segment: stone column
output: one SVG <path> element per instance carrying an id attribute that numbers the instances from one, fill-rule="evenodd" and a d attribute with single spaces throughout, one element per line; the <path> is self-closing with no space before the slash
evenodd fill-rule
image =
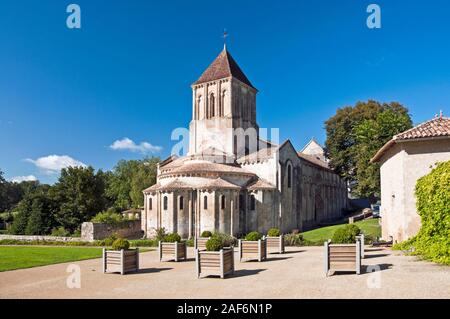
<path id="1" fill-rule="evenodd" d="M 192 230 L 193 221 L 192 220 L 192 198 L 193 194 L 192 191 L 189 191 L 188 194 L 188 239 L 190 239 L 193 237 Z"/>
<path id="2" fill-rule="evenodd" d="M 233 236 L 234 234 L 234 199 L 234 195 L 235 197 L 234 191 L 230 191 L 230 235 Z"/>

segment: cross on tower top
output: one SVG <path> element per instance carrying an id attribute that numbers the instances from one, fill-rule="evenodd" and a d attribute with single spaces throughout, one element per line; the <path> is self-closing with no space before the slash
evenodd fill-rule
<path id="1" fill-rule="evenodd" d="M 224 49 L 226 49 L 226 38 L 228 37 L 228 33 L 225 28 L 223 32 L 224 45 Z"/>

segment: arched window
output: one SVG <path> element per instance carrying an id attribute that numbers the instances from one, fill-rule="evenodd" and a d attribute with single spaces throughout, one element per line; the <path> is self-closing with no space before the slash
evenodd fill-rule
<path id="1" fill-rule="evenodd" d="M 251 195 L 250 198 L 250 210 L 253 211 L 256 209 L 256 200 L 254 195 Z"/>
<path id="2" fill-rule="evenodd" d="M 164 196 L 163 203 L 163 209 L 166 210 L 168 209 L 168 200 L 167 196 Z"/>
<path id="3" fill-rule="evenodd" d="M 212 118 L 215 116 L 215 97 L 213 93 L 210 94 L 209 103 L 209 109 L 210 107 L 209 117 Z"/>
<path id="4" fill-rule="evenodd" d="M 184 201 L 183 196 L 180 196 L 179 199 L 179 210 L 183 210 L 184 208 Z"/>
<path id="5" fill-rule="evenodd" d="M 289 163 L 288 165 L 287 172 L 287 180 L 288 178 L 287 184 L 288 188 L 291 188 L 292 184 L 292 167 Z"/>
<path id="6" fill-rule="evenodd" d="M 148 206 L 149 210 L 152 210 L 152 198 L 149 198 Z"/>
<path id="7" fill-rule="evenodd" d="M 203 204 L 205 211 L 208 207 L 208 200 L 207 196 L 204 196 L 204 206 Z"/>
<path id="8" fill-rule="evenodd" d="M 246 134 L 245 137 L 245 156 L 248 156 L 250 152 L 250 139 L 249 135 Z"/>
<path id="9" fill-rule="evenodd" d="M 225 197 L 223 194 L 221 197 L 221 209 L 225 209 Z"/>

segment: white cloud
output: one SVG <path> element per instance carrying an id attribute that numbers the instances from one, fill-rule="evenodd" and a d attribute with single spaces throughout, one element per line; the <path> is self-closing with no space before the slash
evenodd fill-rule
<path id="1" fill-rule="evenodd" d="M 41 169 L 49 173 L 55 173 L 59 172 L 63 168 L 80 166 L 85 168 L 87 165 L 66 155 L 61 156 L 57 155 L 50 155 L 48 156 L 39 158 L 35 160 L 31 159 L 26 159 L 26 161 L 32 163 Z"/>
<path id="2" fill-rule="evenodd" d="M 11 182 L 20 183 L 24 181 L 37 181 L 38 179 L 33 175 L 29 175 L 27 176 L 17 176 L 10 179 Z"/>
<path id="3" fill-rule="evenodd" d="M 163 148 L 159 146 L 155 146 L 147 142 L 142 142 L 139 144 L 137 144 L 132 140 L 128 138 L 124 138 L 121 140 L 117 140 L 111 145 L 110 146 L 111 149 L 116 150 L 127 150 L 133 152 L 139 152 L 144 154 L 147 153 L 153 153 L 160 152 Z"/>

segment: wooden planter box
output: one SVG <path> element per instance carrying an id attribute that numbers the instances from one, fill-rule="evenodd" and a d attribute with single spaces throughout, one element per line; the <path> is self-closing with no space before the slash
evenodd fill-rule
<path id="1" fill-rule="evenodd" d="M 361 245 L 361 250 L 360 254 L 362 259 L 366 258 L 365 257 L 365 249 L 364 247 L 365 243 L 365 239 L 364 234 L 360 234 L 362 235 L 356 236 L 356 239 L 359 239 L 361 244 L 360 247 Z"/>
<path id="2" fill-rule="evenodd" d="M 112 250 L 107 250 L 103 247 L 103 273 L 112 273 L 117 272 L 123 275 L 123 274 L 139 270 L 139 249 L 122 250 L 118 251 Z"/>
<path id="3" fill-rule="evenodd" d="M 324 246 L 325 252 L 325 269 L 326 275 L 327 277 L 330 271 L 354 271 L 358 276 L 361 272 L 361 243 L 358 238 L 355 244 L 330 244 L 330 242 L 325 242 Z"/>
<path id="4" fill-rule="evenodd" d="M 195 237 L 194 242 L 194 249 L 202 250 L 206 250 L 206 242 L 212 237 Z"/>
<path id="5" fill-rule="evenodd" d="M 277 237 L 268 237 L 270 236 L 265 237 L 267 246 L 267 250 L 269 253 L 274 252 L 281 254 L 285 253 L 284 237 L 285 236 L 281 235 Z"/>
<path id="6" fill-rule="evenodd" d="M 260 240 L 256 241 L 251 241 L 239 240 L 239 250 L 240 262 L 244 259 L 249 260 L 256 259 L 260 262 L 265 259 L 267 258 L 267 244 L 265 239 Z"/>
<path id="7" fill-rule="evenodd" d="M 187 250 L 186 243 L 184 242 L 180 243 L 176 242 L 172 243 L 166 242 L 161 242 L 160 240 L 159 245 L 159 257 L 161 262 L 163 258 L 165 258 L 176 261 L 177 262 L 181 259 L 187 260 Z"/>
<path id="8" fill-rule="evenodd" d="M 220 276 L 222 279 L 228 274 L 234 274 L 234 250 L 231 246 L 230 248 L 224 248 L 219 251 L 207 251 L 195 250 L 196 254 L 196 262 L 197 276 L 199 279 L 201 275 L 205 276 L 212 275 Z"/>

